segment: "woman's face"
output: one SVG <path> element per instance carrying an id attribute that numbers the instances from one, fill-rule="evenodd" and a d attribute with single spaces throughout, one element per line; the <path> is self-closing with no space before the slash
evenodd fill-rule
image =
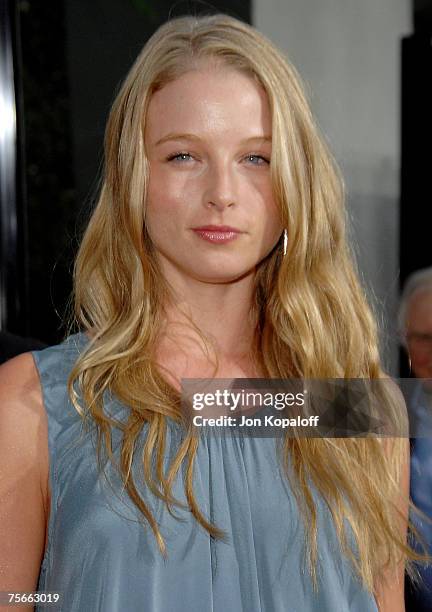
<path id="1" fill-rule="evenodd" d="M 191 71 L 165 86 L 153 95 L 149 105 L 145 131 L 145 145 L 150 167 L 146 217 L 148 231 L 155 246 L 163 273 L 168 280 L 178 275 L 209 283 L 221 283 L 236 280 L 253 272 L 256 266 L 275 246 L 283 229 L 272 194 L 269 162 L 271 154 L 271 114 L 265 91 L 250 78 L 235 70 L 204 65 L 201 69 Z M 238 231 L 234 240 L 220 239 L 220 235 L 214 232 L 206 233 L 207 239 L 193 229 L 210 225 L 235 227 Z"/>

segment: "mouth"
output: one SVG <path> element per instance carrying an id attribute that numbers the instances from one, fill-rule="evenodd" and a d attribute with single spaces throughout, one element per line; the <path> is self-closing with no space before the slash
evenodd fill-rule
<path id="1" fill-rule="evenodd" d="M 224 244 L 238 239 L 242 232 L 236 228 L 232 228 L 228 226 L 204 226 L 206 227 L 192 228 L 192 229 L 197 236 L 202 239 L 215 244 Z"/>
<path id="2" fill-rule="evenodd" d="M 193 230 L 200 231 L 205 231 L 226 232 L 230 232 L 243 233 L 241 230 L 235 227 L 224 225 L 204 225 L 206 226 L 201 226 L 192 228 Z"/>

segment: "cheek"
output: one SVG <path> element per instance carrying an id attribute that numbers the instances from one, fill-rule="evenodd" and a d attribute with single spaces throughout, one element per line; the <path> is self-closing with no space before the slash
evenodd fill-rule
<path id="1" fill-rule="evenodd" d="M 280 233 L 283 231 L 284 227 L 282 222 L 279 208 L 273 198 L 272 192 L 270 190 L 265 201 L 266 202 L 264 210 L 265 220 L 266 233 L 271 236 L 275 236 L 279 237 Z"/>
<path id="2" fill-rule="evenodd" d="M 150 167 L 149 177 L 150 176 L 147 194 L 147 209 L 158 210 L 162 210 L 172 213 L 185 213 L 191 202 L 195 201 L 200 188 L 192 178 L 185 172 L 174 172 L 162 164 L 156 164 Z"/>
<path id="3" fill-rule="evenodd" d="M 184 209 L 182 204 L 184 201 L 181 185 L 176 184 L 162 173 L 154 172 L 151 176 L 148 187 L 146 205 L 146 219 L 149 230 L 151 236 L 159 234 L 168 226 L 174 223 L 174 219 L 179 217 Z"/>
<path id="4" fill-rule="evenodd" d="M 278 215 L 278 207 L 274 198 L 270 172 L 269 168 L 268 170 L 257 170 L 255 176 L 252 171 L 251 171 L 243 176 L 243 180 L 239 183 L 240 187 L 239 192 L 240 199 L 245 203 L 250 202 L 255 202 L 255 206 L 259 207 L 262 212 L 265 208 L 267 215 Z"/>
<path id="5" fill-rule="evenodd" d="M 175 187 L 166 172 L 157 165 L 153 167 L 150 167 L 149 180 L 147 195 L 147 203 L 148 209 L 154 209 L 160 205 L 165 206 L 164 202 L 169 203 L 172 199 L 173 195 L 175 192 Z"/>

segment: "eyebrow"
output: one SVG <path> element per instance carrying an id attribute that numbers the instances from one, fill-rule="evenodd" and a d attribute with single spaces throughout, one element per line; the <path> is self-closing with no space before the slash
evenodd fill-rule
<path id="1" fill-rule="evenodd" d="M 170 133 L 157 141 L 154 146 L 158 146 L 168 141 L 175 140 L 188 140 L 200 142 L 203 140 L 200 137 L 194 134 L 190 133 Z M 253 136 L 242 140 L 240 144 L 246 144 L 250 142 L 271 143 L 272 139 L 268 134 L 263 136 Z"/>

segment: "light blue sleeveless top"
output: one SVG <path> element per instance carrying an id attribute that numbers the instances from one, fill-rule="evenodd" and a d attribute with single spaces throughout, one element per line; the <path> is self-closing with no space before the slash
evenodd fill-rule
<path id="1" fill-rule="evenodd" d="M 61 593 L 61 603 L 35 609 L 78 612 L 379 612 L 374 597 L 364 589 L 340 548 L 329 510 L 315 490 L 314 496 L 318 506 L 318 593 L 314 592 L 306 561 L 304 530 L 294 497 L 276 454 L 275 438 L 208 434 L 205 429 L 201 435 L 194 468 L 194 491 L 199 508 L 206 517 L 228 534 L 225 541 L 212 538 L 187 510 L 174 507 L 174 518 L 167 510 L 165 504 L 145 488 L 140 469 L 140 445 L 132 469 L 137 489 L 156 519 L 167 547 L 168 558 L 161 557 L 153 532 L 121 486 L 120 477 L 111 464 L 104 464 L 108 478 L 99 475 L 96 454 L 96 437 L 93 429 L 86 431 L 67 394 L 66 382 L 73 363 L 88 340 L 84 332 L 70 336 L 61 344 L 32 352 L 40 377 L 48 419 L 50 466 L 51 507 L 48 531 L 48 544 L 39 575 L 38 591 Z M 182 435 L 180 426 L 169 420 L 166 466 L 170 463 Z M 129 409 L 111 396 L 105 402 L 105 411 L 117 419 L 126 418 Z M 179 501 L 186 503 L 181 471 L 172 491 Z M 118 460 L 122 433 L 116 428 L 113 432 L 113 452 Z M 147 432 L 144 426 L 140 442 Z"/>

